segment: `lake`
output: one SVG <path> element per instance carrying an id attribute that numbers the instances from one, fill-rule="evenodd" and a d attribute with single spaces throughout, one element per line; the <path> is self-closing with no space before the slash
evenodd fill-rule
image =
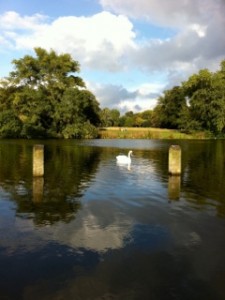
<path id="1" fill-rule="evenodd" d="M 190 300 L 225 300 L 225 140 L 219 140 L 96 140 L 46 141 L 0 140 L 0 300 L 45 300 L 49 299 L 102 300 L 113 299 L 126 300 Z M 182 152 L 182 176 L 168 176 L 168 152 L 170 145 L 180 145 Z M 45 177 L 32 178 L 32 152 L 34 144 L 43 144 L 45 155 Z M 132 162 L 130 166 L 116 164 L 116 156 L 121 153 L 127 154 L 129 150 L 133 150 Z"/>

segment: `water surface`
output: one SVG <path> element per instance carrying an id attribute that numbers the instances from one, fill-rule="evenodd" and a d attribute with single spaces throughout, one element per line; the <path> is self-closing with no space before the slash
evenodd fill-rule
<path id="1" fill-rule="evenodd" d="M 115 140 L 62 141 L 43 141 L 1 140 L 0 146 L 0 299 L 26 300 L 47 299 L 124 299 L 157 300 L 184 299 L 225 300 L 225 184 L 225 142 L 221 140 L 205 141 Z M 45 147 L 45 174 L 43 178 L 33 179 L 32 174 L 32 146 L 41 142 Z M 171 144 L 180 144 L 182 151 L 182 175 L 177 177 L 168 176 L 168 149 Z M 115 157 L 121 153 L 127 154 L 128 150 L 133 150 L 134 154 L 131 165 L 117 165 Z"/>

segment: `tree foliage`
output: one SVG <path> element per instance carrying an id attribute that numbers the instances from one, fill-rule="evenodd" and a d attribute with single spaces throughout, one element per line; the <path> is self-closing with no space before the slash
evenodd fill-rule
<path id="1" fill-rule="evenodd" d="M 225 134 L 225 61 L 221 61 L 221 68 L 217 71 L 213 73 L 206 69 L 201 70 L 197 73 L 189 77 L 187 81 L 183 82 L 180 87 L 175 87 L 165 92 L 163 96 L 159 98 L 158 103 L 153 113 L 156 119 L 157 126 L 162 127 L 181 129 L 187 131 L 200 130 L 204 130 L 212 133 L 213 135 L 220 136 Z"/>
<path id="2" fill-rule="evenodd" d="M 214 73 L 209 72 L 207 69 L 202 70 L 197 74 L 191 76 L 182 86 L 190 105 L 189 106 L 189 112 L 190 122 L 196 123 L 200 129 L 209 131 L 216 135 L 225 133 L 225 73 L 222 67 L 224 63 L 222 61 L 220 70 Z"/>
<path id="3" fill-rule="evenodd" d="M 100 115 L 101 119 L 101 123 L 103 127 L 119 126 L 120 124 L 120 114 L 119 110 L 115 109 L 104 108 L 103 110 L 102 108 Z"/>
<path id="4" fill-rule="evenodd" d="M 26 54 L 23 58 L 17 60 L 13 60 L 14 70 L 10 73 L 8 77 L 1 81 L 0 94 L 0 121 L 3 126 L 1 126 L 0 137 L 21 137 L 25 138 L 42 137 L 73 138 L 79 138 L 96 136 L 97 132 L 96 127 L 100 122 L 100 111 L 99 104 L 93 94 L 85 88 L 85 84 L 81 77 L 75 75 L 80 71 L 79 63 L 73 59 L 69 54 L 58 54 L 52 50 L 48 52 L 41 48 L 35 48 L 35 57 Z M 7 121 L 10 114 L 12 117 L 10 122 Z"/>
<path id="5" fill-rule="evenodd" d="M 179 121 L 182 113 L 186 106 L 186 102 L 182 87 L 176 86 L 170 90 L 165 91 L 163 96 L 160 97 L 158 101 L 158 116 L 161 127 L 178 129 L 179 125 Z"/>

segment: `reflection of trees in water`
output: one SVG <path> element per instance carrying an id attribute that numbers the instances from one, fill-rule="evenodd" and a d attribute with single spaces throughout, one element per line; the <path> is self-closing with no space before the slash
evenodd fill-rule
<path id="1" fill-rule="evenodd" d="M 82 190 L 93 177 L 93 175 L 96 171 L 99 162 L 98 158 L 100 154 L 100 148 L 80 147 L 55 147 L 53 148 L 47 148 L 45 154 L 46 160 L 45 183 L 45 196 L 50 200 L 55 197 L 56 194 L 59 199 L 65 195 L 73 195 L 80 196 Z"/>
<path id="2" fill-rule="evenodd" d="M 43 201 L 39 203 L 35 203 L 27 199 L 17 199 L 18 208 L 17 209 L 17 216 L 22 217 L 34 219 L 33 220 L 36 225 L 51 225 L 57 222 L 61 221 L 65 222 L 69 222 L 75 218 L 76 212 L 81 208 L 81 203 L 77 200 L 68 201 L 67 199 L 63 200 L 58 200 L 50 202 L 43 199 Z"/>
<path id="3" fill-rule="evenodd" d="M 1 141 L 0 150 L 0 161 L 1 165 L 0 174 L 0 184 L 4 184 L 6 180 L 9 182 L 13 182 L 17 183 L 26 181 L 27 179 L 31 177 L 32 171 L 32 147 L 29 147 L 26 143 L 18 142 L 16 143 L 12 141 L 10 142 Z"/>
<path id="4" fill-rule="evenodd" d="M 221 140 L 215 140 L 217 141 L 194 142 L 188 145 L 183 154 L 184 169 L 183 174 L 183 183 L 182 190 L 184 191 L 186 200 L 196 204 L 199 208 L 208 205 L 212 205 L 216 207 L 217 212 L 219 217 L 225 217 L 225 203 L 224 199 L 225 189 L 225 171 L 224 167 L 225 161 L 225 143 Z M 193 191 L 195 195 L 193 200 Z"/>
<path id="5" fill-rule="evenodd" d="M 148 160 L 149 164 L 157 177 L 163 182 L 169 181 L 168 168 L 168 151 L 171 144 L 180 144 L 182 151 L 182 172 L 180 185 L 176 186 L 182 191 L 182 195 L 192 206 L 204 209 L 208 204 L 216 208 L 218 216 L 225 218 L 225 203 L 224 199 L 225 191 L 225 144 L 224 140 L 210 140 L 208 141 L 174 141 L 162 142 L 163 148 L 158 147 L 147 150 L 135 150 L 133 160 L 138 157 L 144 158 Z"/>
<path id="6" fill-rule="evenodd" d="M 100 152 L 100 148 L 80 147 L 75 146 L 51 145 L 45 146 L 45 174 L 43 183 L 39 185 L 32 181 L 32 146 L 24 144 L 16 144 L 12 145 L 8 144 L 1 146 L 1 169 L 0 180 L 2 188 L 12 194 L 12 199 L 16 201 L 17 205 L 17 215 L 26 218 L 32 218 L 37 225 L 52 224 L 58 221 L 68 222 L 75 217 L 76 213 L 81 206 L 79 199 L 82 195 L 83 190 L 87 187 L 89 182 L 92 178 L 98 166 Z"/>
<path id="7" fill-rule="evenodd" d="M 37 199 L 32 193 L 33 184 L 32 179 L 32 141 L 1 141 L 0 150 L 0 159 L 1 163 L 0 176 L 0 183 L 2 188 L 12 194 L 12 198 L 16 200 L 19 214 L 26 213 L 31 213 L 31 217 L 36 219 L 37 224 L 53 223 L 59 220 L 69 221 L 80 207 L 77 199 L 82 196 L 82 192 L 94 176 L 100 160 L 102 161 L 112 159 L 112 155 L 116 155 L 118 151 L 109 147 L 102 148 L 98 147 L 79 146 L 70 142 L 61 143 L 55 142 L 47 142 L 45 148 L 45 173 L 43 186 L 43 190 L 39 190 Z M 194 205 L 198 208 L 204 208 L 208 205 L 214 206 L 219 216 L 225 218 L 225 204 L 224 200 L 225 188 L 224 182 L 225 180 L 225 144 L 223 140 L 215 140 L 213 141 L 179 141 L 182 151 L 182 162 L 181 189 L 182 196 L 193 206 Z M 136 149 L 134 151 L 133 163 L 139 163 L 144 158 L 151 168 L 149 170 L 145 169 L 142 171 L 151 172 L 163 183 L 169 182 L 168 171 L 168 150 L 170 145 L 177 142 L 166 141 L 158 146 L 146 150 Z M 122 152 L 127 152 L 123 148 Z"/>

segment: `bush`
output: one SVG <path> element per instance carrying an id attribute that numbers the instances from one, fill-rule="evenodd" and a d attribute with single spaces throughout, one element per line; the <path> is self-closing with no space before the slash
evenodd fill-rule
<path id="1" fill-rule="evenodd" d="M 65 127 L 62 131 L 62 134 L 63 138 L 68 139 L 79 138 L 77 139 L 86 138 L 84 139 L 93 138 L 97 138 L 98 136 L 98 129 L 93 125 L 89 123 L 88 121 L 82 124 L 70 124 Z"/>
<path id="2" fill-rule="evenodd" d="M 98 129 L 88 121 L 83 125 L 82 136 L 81 134 L 82 138 L 88 139 L 95 138 L 99 137 L 98 136 Z"/>
<path id="3" fill-rule="evenodd" d="M 22 123 L 18 117 L 11 111 L 7 111 L 7 110 L 5 111 L 0 113 L 0 137 L 3 138 L 16 138 L 20 137 L 22 127 Z"/>
<path id="4" fill-rule="evenodd" d="M 73 124 L 69 124 L 62 130 L 62 134 L 63 138 L 68 139 L 77 138 L 81 138 L 81 125 Z"/>
<path id="5" fill-rule="evenodd" d="M 21 133 L 21 137 L 30 139 L 33 138 L 43 138 L 47 137 L 47 134 L 45 130 L 40 124 L 36 124 L 30 123 L 26 122 L 28 123 L 24 123 L 23 126 Z"/>

